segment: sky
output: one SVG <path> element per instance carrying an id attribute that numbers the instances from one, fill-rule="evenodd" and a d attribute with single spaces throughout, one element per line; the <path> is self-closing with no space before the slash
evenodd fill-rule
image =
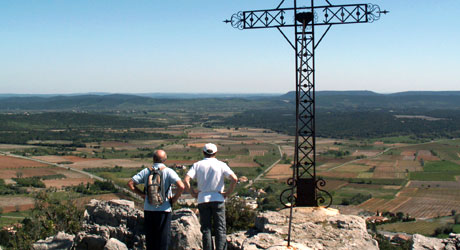
<path id="1" fill-rule="evenodd" d="M 221 22 L 240 10 L 271 9 L 279 5 L 280 0 L 195 0 L 158 1 L 154 0 L 1 0 L 0 8 L 0 93 L 37 94 L 59 94 L 95 92 L 126 93 L 282 93 L 295 90 L 295 52 L 276 29 L 239 30 Z M 371 2 L 391 12 L 374 23 L 338 25 L 333 26 L 316 50 L 316 90 L 369 90 L 381 93 L 391 93 L 405 91 L 433 91 L 460 90 L 460 33 L 460 0 L 387 0 L 361 1 L 330 0 L 332 4 L 363 3 Z M 293 30 L 286 28 L 284 32 L 292 38 Z M 292 0 L 285 0 L 285 7 L 292 7 Z M 309 1 L 299 1 L 297 5 L 309 5 Z"/>

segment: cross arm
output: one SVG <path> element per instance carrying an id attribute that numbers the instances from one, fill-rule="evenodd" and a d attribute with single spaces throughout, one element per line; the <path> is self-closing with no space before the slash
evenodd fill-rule
<path id="1" fill-rule="evenodd" d="M 385 14 L 389 11 L 381 11 L 379 5 L 367 4 L 350 4 L 346 5 L 335 5 L 307 7 L 293 8 L 281 8 L 265 10 L 242 11 L 233 15 L 230 20 L 226 20 L 223 22 L 230 23 L 234 28 L 243 29 L 272 28 L 291 27 L 295 26 L 295 11 L 297 8 L 297 13 L 304 12 L 313 12 L 314 17 L 313 24 L 316 25 L 331 25 L 340 24 L 363 23 L 372 22 L 380 19 L 381 14 Z"/>

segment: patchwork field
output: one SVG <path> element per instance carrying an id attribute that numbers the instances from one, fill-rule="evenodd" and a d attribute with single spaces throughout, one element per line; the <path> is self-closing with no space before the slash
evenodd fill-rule
<path id="1" fill-rule="evenodd" d="M 276 164 L 265 176 L 266 178 L 280 180 L 286 180 L 292 177 L 292 171 L 291 164 Z"/>
<path id="2" fill-rule="evenodd" d="M 82 170 L 86 168 L 112 168 L 116 166 L 120 166 L 128 168 L 139 168 L 143 165 L 147 166 L 151 164 L 151 161 L 146 160 L 142 161 L 138 161 L 126 159 L 97 159 L 99 160 L 94 160 L 75 162 L 76 163 L 69 165 L 73 168 L 79 169 Z"/>
<path id="3" fill-rule="evenodd" d="M 23 159 L 15 157 L 0 155 L 0 169 L 12 169 L 30 167 L 43 167 L 48 165 L 38 162 L 25 159 Z"/>
<path id="4" fill-rule="evenodd" d="M 386 211 L 407 213 L 416 218 L 430 218 L 449 214 L 453 210 L 460 211 L 460 196 L 458 191 L 460 187 L 460 157 L 459 142 L 446 140 L 413 145 L 407 144 L 349 140 L 341 140 L 317 138 L 317 175 L 326 179 L 325 189 L 334 194 L 334 204 L 339 204 L 346 199 L 350 200 L 358 194 L 370 196 L 356 205 L 360 208 L 371 211 Z M 206 143 L 213 142 L 219 147 L 217 158 L 225 161 L 240 176 L 246 176 L 250 181 L 262 173 L 277 160 L 281 161 L 260 179 L 264 182 L 283 186 L 286 180 L 292 176 L 291 164 L 294 154 L 293 137 L 279 134 L 263 129 L 241 128 L 221 128 L 189 127 L 145 128 L 134 129 L 138 131 L 176 135 L 181 135 L 180 139 L 105 141 L 89 143 L 70 152 L 59 152 L 33 155 L 33 151 L 25 151 L 29 146 L 15 148 L 10 145 L 0 145 L 0 150 L 14 148 L 28 157 L 77 169 L 102 169 L 92 173 L 109 179 L 123 186 L 139 167 L 152 165 L 152 151 L 157 148 L 164 148 L 168 154 L 167 166 L 184 165 L 188 167 L 203 157 L 201 149 Z M 54 175 L 64 175 L 62 179 L 43 180 L 46 186 L 59 188 L 82 183 L 93 183 L 94 179 L 89 178 L 83 174 L 33 161 L 6 156 L 0 156 L 0 176 L 7 180 L 4 184 L 15 184 L 12 178 Z M 110 171 L 116 166 L 124 168 L 121 172 Z M 20 206 L 30 206 L 30 199 L 24 204 L 16 204 Z M 12 211 L 17 208 L 12 205 L 8 209 Z"/>
<path id="5" fill-rule="evenodd" d="M 34 199 L 30 197 L 23 196 L 19 196 L 15 195 L 16 196 L 0 196 L 0 208 L 2 208 L 4 213 L 16 211 L 21 211 L 29 209 L 33 207 L 34 205 Z"/>

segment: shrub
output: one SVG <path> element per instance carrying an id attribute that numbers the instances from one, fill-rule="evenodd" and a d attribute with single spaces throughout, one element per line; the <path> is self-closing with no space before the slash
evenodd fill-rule
<path id="1" fill-rule="evenodd" d="M 234 196 L 229 199 L 227 199 L 226 204 L 226 214 L 227 232 L 230 233 L 243 230 L 247 230 L 253 227 L 255 222 L 254 220 L 256 216 L 256 212 L 249 207 L 244 199 L 239 197 Z"/>
<path id="2" fill-rule="evenodd" d="M 80 231 L 83 218 L 83 210 L 76 207 L 72 201 L 65 200 L 51 199 L 46 192 L 41 192 L 36 195 L 36 202 L 30 216 L 26 218 L 21 222 L 21 226 L 16 227 L 17 233 L 7 238 L 8 239 L 5 243 L 5 238 L 1 237 L 2 241 L 0 244 L 8 248 L 17 249 L 31 249 L 31 244 L 35 242 L 39 239 L 43 239 L 55 234 L 60 231 L 63 231 L 70 234 L 75 234 Z"/>

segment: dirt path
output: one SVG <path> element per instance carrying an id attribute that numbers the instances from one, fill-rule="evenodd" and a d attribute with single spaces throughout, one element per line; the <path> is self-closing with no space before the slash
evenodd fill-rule
<path id="1" fill-rule="evenodd" d="M 280 146 L 276 144 L 271 144 L 277 146 L 280 154 L 280 158 L 276 161 L 264 171 L 260 174 L 251 182 L 246 185 L 245 188 L 249 188 L 251 186 L 257 181 L 261 180 L 261 177 L 268 173 L 268 172 L 282 160 L 282 153 L 281 148 Z"/>

